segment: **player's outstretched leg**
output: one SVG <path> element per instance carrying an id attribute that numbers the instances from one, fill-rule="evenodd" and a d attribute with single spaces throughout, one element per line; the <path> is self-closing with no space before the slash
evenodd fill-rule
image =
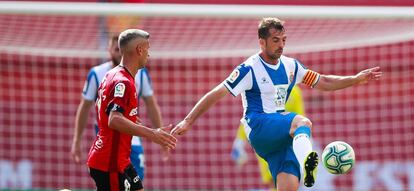
<path id="1" fill-rule="evenodd" d="M 316 179 L 316 175 L 318 162 L 318 156 L 317 152 L 313 151 L 309 153 L 304 162 L 304 185 L 307 187 L 312 187 L 314 184 Z"/>
<path id="2" fill-rule="evenodd" d="M 296 157 L 300 165 L 301 170 L 301 174 L 304 181 L 304 185 L 307 187 L 310 187 L 314 185 L 316 177 L 316 171 L 318 163 L 318 156 L 316 152 L 312 150 L 312 144 L 310 139 L 311 133 L 311 129 L 310 131 L 311 124 L 309 120 L 305 118 L 301 118 L 302 126 L 297 127 L 294 131 L 293 135 L 293 150 Z M 300 115 L 298 118 L 301 119 Z"/>

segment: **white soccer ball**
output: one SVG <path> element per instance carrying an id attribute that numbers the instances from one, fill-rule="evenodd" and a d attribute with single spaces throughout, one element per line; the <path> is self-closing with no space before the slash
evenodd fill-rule
<path id="1" fill-rule="evenodd" d="M 323 149 L 322 158 L 324 167 L 331 173 L 334 174 L 344 174 L 348 172 L 352 169 L 355 164 L 355 154 L 353 148 L 348 144 L 342 141 L 334 141 L 326 146 L 324 150 Z"/>

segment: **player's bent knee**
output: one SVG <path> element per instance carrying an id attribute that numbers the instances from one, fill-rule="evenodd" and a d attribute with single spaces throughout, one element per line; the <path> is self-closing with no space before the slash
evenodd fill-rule
<path id="1" fill-rule="evenodd" d="M 306 117 L 299 115 L 295 116 L 295 117 L 293 121 L 292 126 L 296 127 L 295 128 L 303 126 L 308 126 L 306 127 L 312 128 L 312 122 Z"/>
<path id="2" fill-rule="evenodd" d="M 306 126 L 310 128 L 311 129 L 313 124 L 312 123 L 308 118 L 304 117 L 304 119 L 302 119 L 302 122 L 301 120 L 298 126 L 298 127 L 302 126 Z"/>
<path id="3" fill-rule="evenodd" d="M 293 119 L 290 131 L 290 133 L 293 137 L 294 132 L 300 127 L 302 127 L 304 126 L 309 128 L 310 131 L 312 127 L 312 122 L 306 117 L 299 115 L 298 115 Z"/>

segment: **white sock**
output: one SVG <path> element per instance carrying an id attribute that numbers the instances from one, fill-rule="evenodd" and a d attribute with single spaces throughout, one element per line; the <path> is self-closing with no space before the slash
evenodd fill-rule
<path id="1" fill-rule="evenodd" d="M 308 135 L 304 133 L 299 133 L 301 134 L 297 134 L 293 139 L 293 150 L 296 157 L 300 165 L 301 169 L 301 173 L 303 176 L 304 162 L 305 160 L 308 155 L 312 150 L 312 144 Z"/>

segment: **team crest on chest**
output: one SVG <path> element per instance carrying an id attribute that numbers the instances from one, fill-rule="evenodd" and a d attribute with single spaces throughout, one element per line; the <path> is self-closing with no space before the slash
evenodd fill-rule
<path id="1" fill-rule="evenodd" d="M 123 97 L 125 92 L 125 84 L 123 83 L 118 83 L 115 87 L 114 97 Z"/>
<path id="2" fill-rule="evenodd" d="M 276 106 L 278 110 L 281 110 L 285 108 L 287 94 L 287 90 L 288 86 L 287 84 L 284 84 L 280 85 L 276 85 L 274 86 L 275 90 L 275 95 L 274 99 Z"/>

